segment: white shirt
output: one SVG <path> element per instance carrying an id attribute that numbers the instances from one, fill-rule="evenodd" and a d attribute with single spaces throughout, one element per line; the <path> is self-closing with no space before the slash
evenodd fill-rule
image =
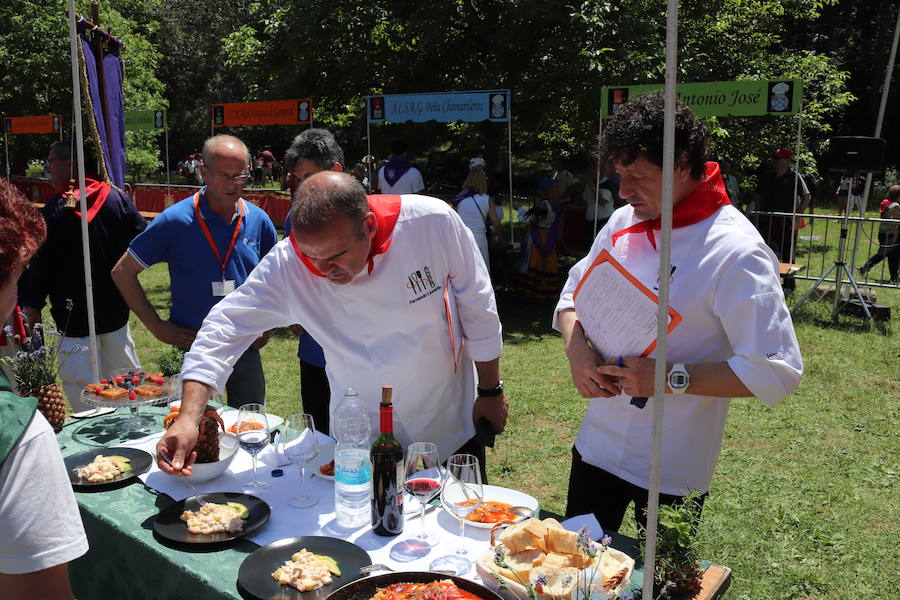
<path id="1" fill-rule="evenodd" d="M 42 570 L 72 561 L 87 552 L 88 546 L 79 511 L 54 433 L 43 415 L 37 412 L 20 440 L 7 457 L 0 469 L 0 574 L 23 574 Z"/>
<path id="2" fill-rule="evenodd" d="M 802 374 L 802 358 L 780 285 L 778 261 L 751 223 L 730 204 L 700 223 L 672 230 L 672 264 L 675 268 L 670 287 L 670 304 L 684 319 L 668 337 L 668 363 L 727 362 L 744 385 L 767 406 L 774 406 L 796 389 Z M 721 446 L 729 399 L 685 394 L 666 394 L 661 470 L 661 493 L 681 495 L 690 490 L 708 491 Z M 574 444 L 585 461 L 645 489 L 649 487 L 653 409 L 652 397 L 643 410 L 632 406 L 627 395 L 610 398 L 592 398 Z M 616 210 L 606 227 L 598 235 L 588 255 L 572 268 L 553 317 L 553 326 L 558 329 L 558 311 L 573 307 L 572 292 L 601 249 L 606 249 L 646 287 L 657 292 L 659 255 L 643 233 L 623 235 L 613 248 L 611 234 L 637 222 L 629 205 Z"/>
<path id="3" fill-rule="evenodd" d="M 382 194 L 391 194 L 396 195 L 415 194 L 423 190 L 425 187 L 421 172 L 416 167 L 411 167 L 397 180 L 393 186 L 389 185 L 384 176 L 384 167 L 380 167 L 378 175 L 379 188 Z"/>
<path id="4" fill-rule="evenodd" d="M 443 459 L 475 435 L 472 419 L 476 385 L 473 361 L 488 361 L 499 357 L 502 347 L 501 329 L 489 275 L 471 234 L 455 211 L 443 201 L 423 196 L 404 195 L 388 252 L 375 256 L 371 276 L 365 267 L 348 285 L 336 285 L 312 273 L 299 259 L 288 238 L 276 245 L 238 289 L 210 310 L 184 363 L 182 378 L 203 382 L 222 390 L 236 360 L 262 331 L 300 322 L 323 347 L 331 391 L 332 412 L 349 386 L 369 403 L 373 429 L 377 431 L 378 402 L 382 385 L 393 385 L 394 433 L 403 446 L 413 441 L 435 442 Z M 449 280 L 451 304 L 458 317 L 466 340 L 455 374 L 443 297 Z"/>
<path id="5" fill-rule="evenodd" d="M 482 234 L 486 233 L 485 221 L 488 217 L 489 205 L 490 197 L 486 194 L 479 194 L 474 196 L 463 199 L 457 206 L 457 211 L 463 222 L 474 234 Z"/>
<path id="6" fill-rule="evenodd" d="M 596 195 L 597 190 L 596 183 L 585 186 L 583 193 L 583 200 L 586 206 L 586 211 L 585 218 L 589 221 L 594 221 L 596 208 L 596 220 L 608 219 L 612 214 L 614 209 L 613 193 L 608 189 L 603 187 L 599 188 L 599 199 Z"/>

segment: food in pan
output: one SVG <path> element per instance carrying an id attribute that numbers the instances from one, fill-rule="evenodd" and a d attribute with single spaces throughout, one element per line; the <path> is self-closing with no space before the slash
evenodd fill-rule
<path id="1" fill-rule="evenodd" d="M 465 518 L 469 521 L 484 523 L 513 522 L 519 517 L 510 512 L 511 504 L 497 501 L 484 501 L 468 514 Z"/>
<path id="2" fill-rule="evenodd" d="M 460 588 L 451 580 L 438 580 L 425 583 L 396 583 L 377 590 L 370 600 L 483 600 L 478 596 Z"/>
<path id="3" fill-rule="evenodd" d="M 245 421 L 242 426 L 241 431 L 259 430 L 264 428 L 264 424 L 260 422 L 254 421 Z M 235 422 L 228 428 L 228 432 L 233 433 L 237 433 L 237 423 Z"/>
<path id="4" fill-rule="evenodd" d="M 303 548 L 291 556 L 291 560 L 286 561 L 282 566 L 272 573 L 272 577 L 281 584 L 291 586 L 302 592 L 311 591 L 332 583 L 334 577 L 339 577 L 341 572 L 337 562 L 329 556 L 314 554 Z"/>

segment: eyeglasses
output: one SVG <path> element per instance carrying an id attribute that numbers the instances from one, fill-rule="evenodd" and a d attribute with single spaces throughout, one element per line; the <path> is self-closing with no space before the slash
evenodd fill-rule
<path id="1" fill-rule="evenodd" d="M 222 173 L 215 173 L 210 170 L 210 176 L 223 180 L 231 180 L 236 185 L 242 186 L 248 181 L 249 181 L 251 177 L 250 173 L 246 172 L 234 176 Z"/>

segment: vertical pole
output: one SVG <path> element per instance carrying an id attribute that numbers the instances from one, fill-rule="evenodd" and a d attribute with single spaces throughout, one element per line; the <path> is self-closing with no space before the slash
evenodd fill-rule
<path id="1" fill-rule="evenodd" d="M 514 236 L 514 220 L 513 216 L 514 212 L 513 195 L 512 155 L 512 126 L 511 103 L 511 92 L 508 92 L 507 101 L 508 133 L 508 171 L 509 193 L 509 212 L 510 234 L 510 244 L 515 243 Z"/>
<path id="2" fill-rule="evenodd" d="M 5 119 L 4 121 L 4 136 L 5 158 L 5 166 L 4 175 L 8 180 L 10 176 L 10 167 L 8 151 L 8 136 L 6 130 Z"/>
<path id="3" fill-rule="evenodd" d="M 670 268 L 671 262 L 671 243 L 674 179 L 674 143 L 677 61 L 678 19 L 678 0 L 667 0 L 664 131 L 662 171 L 663 175 L 660 254 L 659 267 L 660 278 L 657 326 L 657 344 L 655 360 L 655 375 L 653 404 L 652 448 L 649 478 L 647 528 L 644 563 L 642 600 L 654 600 L 653 589 L 656 560 L 660 481 L 660 461 L 663 430 L 665 380 L 666 374 Z"/>
<path id="4" fill-rule="evenodd" d="M 367 103 L 366 128 L 367 132 L 366 136 L 367 140 L 367 155 L 369 159 L 366 167 L 369 175 L 369 191 L 376 189 L 377 183 L 374 179 L 375 174 L 373 170 L 373 166 L 374 158 L 372 154 L 371 135 L 371 130 L 369 116 L 370 107 L 368 105 L 369 100 L 367 98 Z"/>
<path id="5" fill-rule="evenodd" d="M 801 110 L 798 114 L 798 123 L 796 147 L 793 166 L 795 174 L 792 201 L 792 215 L 790 232 L 788 233 L 790 240 L 790 245 L 788 259 L 788 264 L 793 264 L 795 256 L 795 246 L 794 241 L 796 222 L 797 218 L 796 203 L 800 175 L 799 170 L 799 155 L 801 146 L 802 124 L 802 105 Z"/>
<path id="6" fill-rule="evenodd" d="M 593 226 L 593 237 L 596 238 L 597 232 L 597 213 L 599 206 L 600 180 L 601 162 L 600 151 L 602 135 L 602 127 L 603 115 L 601 110 L 600 120 L 598 128 L 597 149 L 597 169 L 595 175 L 595 200 Z M 588 247 L 590 248 L 593 242 L 593 239 L 589 241 Z"/>
<path id="7" fill-rule="evenodd" d="M 309 128 L 311 129 L 314 127 L 313 122 L 313 106 L 312 99 L 310 99 L 310 121 Z"/>
<path id="8" fill-rule="evenodd" d="M 87 310 L 89 334 L 90 338 L 91 370 L 92 381 L 99 381 L 99 369 L 97 353 L 96 332 L 94 309 L 90 250 L 87 217 L 87 203 L 85 185 L 83 137 L 82 117 L 81 106 L 82 105 L 77 48 L 77 36 L 76 32 L 74 0 L 68 0 L 71 65 L 73 92 L 74 116 L 74 122 L 76 133 L 75 147 L 77 154 L 78 180 L 80 195 L 81 223 L 81 231 L 84 267 L 85 289 L 85 298 Z"/>
<path id="9" fill-rule="evenodd" d="M 163 115 L 164 117 L 164 127 L 165 149 L 166 183 L 168 185 L 170 185 L 170 165 L 168 137 L 168 118 L 167 111 L 164 111 Z"/>

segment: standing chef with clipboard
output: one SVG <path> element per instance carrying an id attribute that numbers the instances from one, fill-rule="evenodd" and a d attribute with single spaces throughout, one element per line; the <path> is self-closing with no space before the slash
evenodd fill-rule
<path id="1" fill-rule="evenodd" d="M 705 126 L 681 103 L 676 107 L 674 197 L 670 306 L 681 321 L 673 318 L 668 341 L 669 371 L 661 469 L 660 504 L 674 504 L 691 490 L 699 490 L 705 500 L 720 450 L 730 397 L 757 397 L 771 408 L 796 389 L 802 374 L 802 358 L 780 285 L 778 261 L 754 227 L 729 201 L 717 163 L 706 162 L 707 142 Z M 580 285 L 603 291 L 584 278 L 604 250 L 629 282 L 650 291 L 658 287 L 659 254 L 656 246 L 662 205 L 663 95 L 650 93 L 622 106 L 605 130 L 601 153 L 621 175 L 620 194 L 629 204 L 617 210 L 595 240 L 588 255 L 573 267 L 554 313 L 553 326 L 562 333 L 574 383 L 580 394 L 591 400 L 574 445 L 566 516 L 592 512 L 605 530 L 618 530 L 629 504 L 634 501 L 636 522 L 645 524 L 651 453 L 652 410 L 640 410 L 630 399 L 653 396 L 655 362 L 652 353 L 643 357 L 640 350 L 604 356 L 597 347 L 615 348 L 619 339 L 598 339 L 593 346 L 584 332 L 602 330 L 596 320 L 631 318 L 593 310 L 583 328 L 574 293 Z"/>

